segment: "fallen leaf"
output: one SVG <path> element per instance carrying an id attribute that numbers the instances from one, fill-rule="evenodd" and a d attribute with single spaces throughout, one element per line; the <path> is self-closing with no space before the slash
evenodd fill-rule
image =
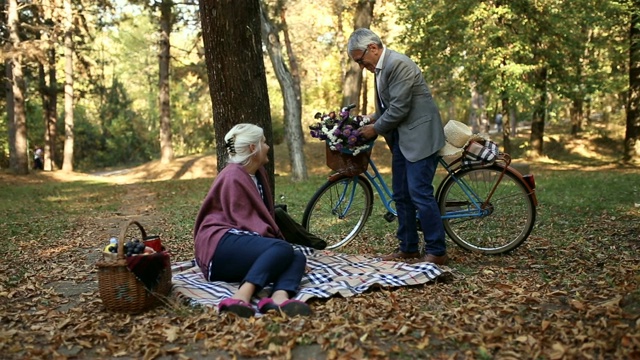
<path id="1" fill-rule="evenodd" d="M 549 355 L 550 359 L 555 360 L 561 359 L 564 355 L 566 350 L 565 351 L 565 347 L 562 344 L 558 343 L 553 343 L 551 351 Z"/>
<path id="2" fill-rule="evenodd" d="M 585 310 L 586 307 L 585 306 L 583 303 L 577 300 L 571 300 L 570 304 L 575 308 L 578 310 Z"/>
<path id="3" fill-rule="evenodd" d="M 172 326 L 170 327 L 165 329 L 164 331 L 166 338 L 166 340 L 170 343 L 174 342 L 178 337 L 179 328 L 174 326 Z"/>

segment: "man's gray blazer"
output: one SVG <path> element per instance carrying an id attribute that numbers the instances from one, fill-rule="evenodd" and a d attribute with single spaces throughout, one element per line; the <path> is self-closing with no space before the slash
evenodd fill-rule
<path id="1" fill-rule="evenodd" d="M 377 133 L 383 135 L 390 148 L 393 146 L 391 136 L 392 130 L 397 128 L 399 133 L 399 147 L 406 159 L 413 162 L 423 159 L 435 153 L 444 146 L 445 140 L 443 126 L 437 105 L 434 101 L 420 69 L 411 59 L 404 55 L 387 48 L 381 69 L 376 76 L 379 87 L 376 91 L 376 107 L 374 127 Z"/>

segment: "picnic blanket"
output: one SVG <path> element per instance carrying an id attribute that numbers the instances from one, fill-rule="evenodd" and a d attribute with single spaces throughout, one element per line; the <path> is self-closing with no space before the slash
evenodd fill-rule
<path id="1" fill-rule="evenodd" d="M 328 298 L 335 295 L 348 297 L 363 293 L 373 286 L 390 287 L 397 287 L 424 284 L 450 273 L 431 263 L 424 263 L 408 264 L 401 262 L 382 261 L 378 258 L 356 255 L 347 255 L 326 250 L 322 251 L 300 246 L 294 246 L 299 250 L 303 251 L 307 257 L 307 266 L 309 270 L 301 280 L 300 289 L 295 298 L 305 302 L 312 298 Z M 239 283 L 228 283 L 219 281 L 207 282 L 193 259 L 191 260 L 173 264 L 173 293 L 180 299 L 192 305 L 196 305 L 216 307 L 220 301 L 231 296 L 238 289 Z M 252 304 L 257 307 L 259 298 L 267 296 L 269 292 L 268 286 L 252 299 Z"/>

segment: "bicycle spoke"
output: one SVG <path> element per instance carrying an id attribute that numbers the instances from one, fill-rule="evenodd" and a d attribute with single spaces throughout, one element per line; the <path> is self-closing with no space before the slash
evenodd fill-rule
<path id="1" fill-rule="evenodd" d="M 445 229 L 452 240 L 465 249 L 490 253 L 501 253 L 509 251 L 520 245 L 528 236 L 534 224 L 535 216 L 535 209 L 533 202 L 524 185 L 519 179 L 507 172 L 484 208 L 483 204 L 491 192 L 499 178 L 502 168 L 496 166 L 488 168 L 464 170 L 456 174 L 467 190 L 473 192 L 479 202 L 472 206 L 469 198 L 460 185 L 451 179 L 443 187 L 439 201 L 445 217 L 451 217 L 444 220 Z"/>
<path id="2" fill-rule="evenodd" d="M 373 194 L 370 184 L 362 177 L 345 178 L 332 182 L 327 182 L 314 196 L 307 206 L 303 219 L 303 223 L 309 231 L 326 240 L 328 244 L 327 249 L 337 248 L 344 245 L 350 241 L 360 232 L 371 212 L 373 200 Z"/>

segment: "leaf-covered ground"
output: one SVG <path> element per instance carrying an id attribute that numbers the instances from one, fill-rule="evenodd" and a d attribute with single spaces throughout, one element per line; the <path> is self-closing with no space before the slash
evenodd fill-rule
<path id="1" fill-rule="evenodd" d="M 553 227 L 581 216 L 582 209 L 552 221 L 544 204 L 539 207 L 540 226 L 522 248 L 507 256 L 486 256 L 464 252 L 449 243 L 453 278 L 448 281 L 423 286 L 392 289 L 375 289 L 357 297 L 310 301 L 314 314 L 307 318 L 285 318 L 273 315 L 250 319 L 239 319 L 207 308 L 197 309 L 175 302 L 135 316 L 105 312 L 98 293 L 95 264 L 105 243 L 105 234 L 116 232 L 123 220 L 131 216 L 158 227 L 175 226 L 170 214 L 156 210 L 161 200 L 153 189 L 167 186 L 131 183 L 110 194 L 119 205 L 117 209 L 99 209 L 67 218 L 72 222 L 60 236 L 50 231 L 2 239 L 2 246 L 13 248 L 0 263 L 0 358 L 15 359 L 121 358 L 126 359 L 224 359 L 241 358 L 280 359 L 387 359 L 640 359 L 640 210 L 636 208 L 615 214 L 603 212 L 580 221 L 580 226 Z M 192 257 L 192 245 L 186 236 L 166 240 L 176 259 L 182 260 Z M 66 218 L 61 213 L 35 217 L 35 221 L 51 222 L 47 229 Z M 382 247 L 349 250 L 370 253 L 390 249 L 393 245 L 389 243 Z M 53 181 L 41 176 L 38 181 Z M 5 177 L 2 181 L 16 181 Z"/>

